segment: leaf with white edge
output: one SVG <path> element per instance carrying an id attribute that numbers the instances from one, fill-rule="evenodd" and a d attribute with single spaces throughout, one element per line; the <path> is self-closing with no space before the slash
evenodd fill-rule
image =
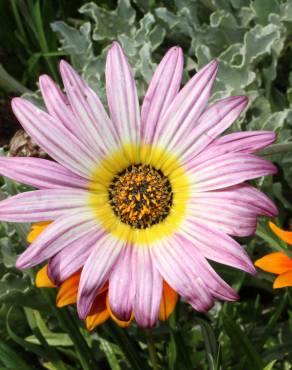
<path id="1" fill-rule="evenodd" d="M 95 25 L 93 29 L 93 39 L 97 41 L 113 41 L 117 39 L 119 35 L 124 34 L 130 36 L 131 32 L 131 26 L 135 23 L 136 12 L 132 7 L 129 0 L 119 0 L 116 10 L 108 10 L 103 8 L 92 2 L 88 3 L 84 5 L 80 8 L 79 12 L 88 16 L 94 21 Z"/>

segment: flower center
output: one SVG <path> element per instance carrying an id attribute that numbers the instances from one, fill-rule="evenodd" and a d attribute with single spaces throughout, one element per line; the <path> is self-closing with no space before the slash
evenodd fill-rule
<path id="1" fill-rule="evenodd" d="M 169 179 L 159 170 L 150 165 L 138 164 L 130 166 L 121 172 L 115 175 L 112 180 L 109 187 L 109 198 L 110 204 L 115 214 L 119 217 L 122 222 L 127 224 L 134 228 L 145 229 L 164 220 L 170 212 L 173 201 L 173 197 L 172 188 Z"/>

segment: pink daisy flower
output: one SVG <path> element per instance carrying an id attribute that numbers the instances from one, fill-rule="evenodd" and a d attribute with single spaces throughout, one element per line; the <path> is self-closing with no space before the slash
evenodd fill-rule
<path id="1" fill-rule="evenodd" d="M 243 132 L 220 136 L 238 117 L 247 105 L 247 97 L 235 96 L 207 105 L 216 76 L 219 62 L 213 60 L 202 69 L 180 90 L 183 62 L 182 50 L 178 47 L 171 48 L 165 55 L 154 74 L 141 107 L 141 113 L 133 74 L 121 47 L 115 41 L 108 52 L 106 63 L 106 89 L 110 118 L 97 96 L 67 62 L 60 62 L 60 70 L 67 96 L 47 75 L 40 76 L 40 87 L 48 112 L 39 109 L 25 99 L 15 98 L 12 103 L 14 113 L 26 131 L 55 161 L 33 158 L 0 158 L 0 172 L 6 176 L 39 189 L 14 196 L 0 203 L 0 220 L 18 222 L 53 221 L 17 260 L 17 268 L 29 268 L 48 260 L 48 273 L 53 282 L 60 284 L 82 268 L 79 286 L 77 307 L 80 318 L 86 318 L 99 291 L 108 281 L 108 299 L 111 310 L 118 319 L 128 321 L 133 314 L 138 325 L 151 328 L 158 319 L 164 281 L 198 311 L 208 311 L 217 299 L 232 301 L 239 298 L 233 289 L 219 277 L 207 261 L 211 260 L 255 274 L 254 267 L 245 251 L 231 236 L 248 236 L 255 232 L 258 215 L 274 216 L 278 213 L 275 205 L 261 192 L 244 181 L 275 173 L 275 165 L 253 154 L 275 141 L 274 132 Z"/>

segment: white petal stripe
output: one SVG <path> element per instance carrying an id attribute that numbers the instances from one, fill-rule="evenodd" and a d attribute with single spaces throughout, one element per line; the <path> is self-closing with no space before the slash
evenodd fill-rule
<path id="1" fill-rule="evenodd" d="M 183 68 L 183 56 L 181 48 L 177 47 L 174 47 L 168 50 L 168 51 L 158 66 L 153 76 L 143 101 L 141 112 L 142 127 L 141 128 L 141 137 L 144 143 L 152 143 L 153 137 L 159 119 L 163 116 L 170 104 L 178 93 L 181 83 Z"/>
<path id="2" fill-rule="evenodd" d="M 133 259 L 134 265 L 134 275 L 136 288 L 135 290 L 134 313 L 135 319 L 138 325 L 145 328 L 150 328 L 154 326 L 158 319 L 160 306 L 162 295 L 162 291 L 163 281 L 161 276 L 156 267 L 153 263 L 151 255 L 148 247 L 144 247 L 136 246 L 134 252 L 135 259 Z"/>
<path id="3" fill-rule="evenodd" d="M 213 305 L 213 298 L 200 276 L 196 272 L 195 268 L 191 265 L 189 257 L 185 255 L 184 250 L 180 248 L 173 239 L 172 244 L 170 241 L 158 243 L 152 246 L 150 250 L 154 263 L 164 279 L 171 287 L 194 307 L 197 311 L 208 311 Z"/>
<path id="4" fill-rule="evenodd" d="M 86 200 L 88 196 L 86 191 L 75 189 L 50 189 L 46 190 L 41 190 L 26 192 L 11 197 L 0 202 L 0 218 L 2 221 L 19 222 L 30 222 L 49 221 L 54 220 L 71 211 L 84 211 L 87 207 Z"/>
<path id="5" fill-rule="evenodd" d="M 111 270 L 113 269 L 124 243 L 106 233 L 103 238 L 100 239 L 88 258 L 82 270 L 78 291 L 77 306 L 78 314 L 81 319 L 85 319 L 89 312 L 93 302 L 98 292 L 109 278 Z"/>
<path id="6" fill-rule="evenodd" d="M 140 139 L 140 117 L 138 96 L 132 70 L 123 51 L 118 43 L 114 42 L 108 52 L 106 63 L 106 87 L 108 103 L 112 121 L 114 124 L 119 137 L 122 142 L 131 143 L 139 143 Z"/>
<path id="7" fill-rule="evenodd" d="M 67 94 L 81 131 L 91 149 L 99 159 L 114 149 L 117 144 L 112 136 L 113 126 L 99 98 L 67 62 L 61 61 L 60 66 L 60 70 Z"/>
<path id="8" fill-rule="evenodd" d="M 39 84 L 44 101 L 49 114 L 57 119 L 73 134 L 80 139 L 82 137 L 80 127 L 73 113 L 68 100 L 59 87 L 54 82 L 49 76 L 45 75 L 41 75 L 39 79 Z"/>
<path id="9" fill-rule="evenodd" d="M 177 95 L 162 118 L 159 121 L 155 132 L 154 143 L 163 147 L 167 147 L 170 151 L 176 142 L 190 131 L 202 112 L 206 107 L 216 75 L 218 68 L 218 61 L 212 61 L 195 75 L 183 88 Z"/>
<path id="10" fill-rule="evenodd" d="M 109 290 L 108 294 L 110 307 L 115 316 L 120 320 L 125 321 L 129 321 L 131 317 L 133 309 L 135 293 L 135 279 L 133 275 L 133 245 L 127 243 L 121 252 L 114 269 L 112 271 L 109 280 Z"/>
<path id="11" fill-rule="evenodd" d="M 66 188 L 79 188 L 84 189 L 88 187 L 88 181 L 72 172 L 63 166 L 55 162 L 43 159 L 30 157 L 0 157 L 0 173 L 16 181 L 38 188 L 43 189 Z"/>
<path id="12" fill-rule="evenodd" d="M 83 234 L 85 234 L 94 227 L 96 226 L 96 221 L 93 217 L 92 212 L 88 212 L 69 213 L 59 218 L 47 227 L 38 237 L 19 257 L 16 263 L 16 267 L 22 269 L 32 267 L 49 259 L 64 248 L 68 246 Z"/>
<path id="13" fill-rule="evenodd" d="M 194 192 L 215 190 L 224 188 L 241 183 L 244 181 L 276 173 L 277 169 L 273 164 L 268 161 L 250 154 L 236 153 L 228 153 L 223 155 L 206 160 L 207 161 L 200 160 L 200 156 L 196 157 L 193 163 L 189 164 L 189 168 L 191 171 L 190 180 L 193 185 Z"/>

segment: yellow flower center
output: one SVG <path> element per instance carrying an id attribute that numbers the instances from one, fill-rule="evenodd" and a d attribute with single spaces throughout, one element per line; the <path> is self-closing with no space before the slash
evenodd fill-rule
<path id="1" fill-rule="evenodd" d="M 169 214 L 173 201 L 173 197 L 171 185 L 168 179 L 161 171 L 156 169 L 150 165 L 140 164 L 136 164 L 130 166 L 121 172 L 115 175 L 109 187 L 109 197 L 110 203 L 114 212 L 120 219 L 124 223 L 139 229 L 145 229 L 164 220 Z"/>
<path id="2" fill-rule="evenodd" d="M 143 144 L 139 145 L 126 144 L 103 159 L 92 174 L 92 179 L 88 185 L 89 189 L 89 195 L 88 202 L 102 228 L 117 238 L 126 242 L 142 245 L 148 245 L 174 233 L 181 224 L 185 217 L 190 191 L 190 182 L 185 170 L 176 156 L 164 149 Z"/>

